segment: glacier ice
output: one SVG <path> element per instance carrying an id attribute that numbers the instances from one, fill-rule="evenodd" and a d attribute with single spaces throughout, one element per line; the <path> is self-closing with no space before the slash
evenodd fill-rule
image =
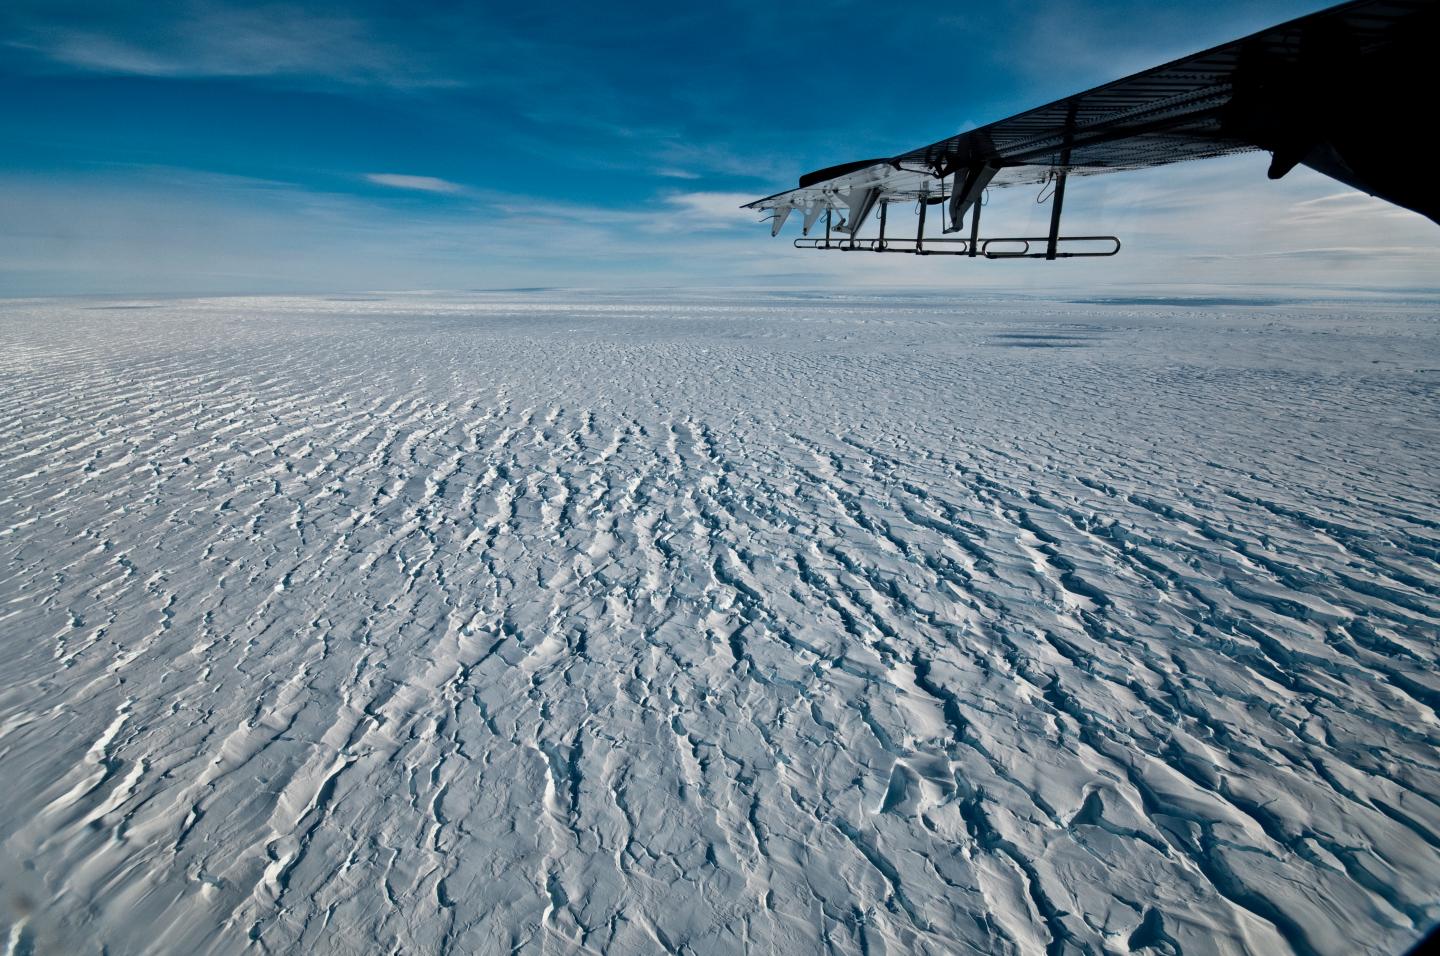
<path id="1" fill-rule="evenodd" d="M 285 952 L 1398 953 L 1440 917 L 1440 680 L 1435 669 L 1440 600 L 1440 330 L 1433 301 L 1178 304 L 841 295 L 512 294 L 0 302 L 0 930 L 12 952 Z"/>

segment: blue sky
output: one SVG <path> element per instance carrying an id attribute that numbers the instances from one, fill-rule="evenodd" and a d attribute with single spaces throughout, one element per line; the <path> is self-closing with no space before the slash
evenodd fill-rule
<path id="1" fill-rule="evenodd" d="M 707 3 L 232 3 L 207 0 L 101 3 L 78 0 L 9 0 L 0 7 L 0 294 L 286 291 L 534 286 L 920 285 L 1036 289 L 1289 284 L 1384 289 L 1424 287 L 1439 266 L 1433 225 L 1301 169 L 1279 185 L 1264 181 L 1265 157 L 1251 156 L 1084 181 L 1068 198 L 1070 222 L 1127 239 L 1126 252 L 1104 263 L 961 263 L 797 252 L 734 207 L 787 186 L 812 167 L 899 151 L 1324 6 L 1311 0 L 1215 0 L 1204 5 L 1126 0 L 947 4 L 719 0 Z M 995 198 L 1016 231 L 1036 226 L 1045 211 L 1013 189 Z"/>

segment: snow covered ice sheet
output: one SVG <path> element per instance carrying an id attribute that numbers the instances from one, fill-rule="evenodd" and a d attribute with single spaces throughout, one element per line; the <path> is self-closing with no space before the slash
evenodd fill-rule
<path id="1" fill-rule="evenodd" d="M 1440 598 L 1440 329 L 1434 303 L 1170 304 L 757 295 L 651 298 L 539 294 L 0 303 L 0 930 L 11 952 L 320 953 L 1399 953 L 1440 916 L 1440 681 L 1435 670 Z"/>

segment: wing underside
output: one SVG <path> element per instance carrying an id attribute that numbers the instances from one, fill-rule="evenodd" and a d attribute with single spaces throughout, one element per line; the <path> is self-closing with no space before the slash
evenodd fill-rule
<path id="1" fill-rule="evenodd" d="M 1368 111 L 1356 96 L 1375 98 L 1368 112 L 1389 114 L 1394 97 L 1415 92 L 1389 86 L 1411 82 L 1412 75 L 1430 75 L 1426 50 L 1435 37 L 1436 0 L 1356 0 L 892 157 L 847 164 L 802 177 L 799 187 L 749 203 L 744 208 L 770 213 L 774 235 L 793 213 L 801 215 L 807 236 L 823 214 L 839 232 L 853 235 L 876 208 L 892 202 L 947 203 L 946 232 L 955 231 L 985 188 L 1042 183 L 1054 177 L 1109 173 L 1261 149 L 1271 151 L 1286 168 L 1302 161 L 1354 185 L 1354 163 L 1324 165 L 1336 151 L 1336 120 L 1325 111 Z M 1425 212 L 1420 204 L 1385 197 Z"/>

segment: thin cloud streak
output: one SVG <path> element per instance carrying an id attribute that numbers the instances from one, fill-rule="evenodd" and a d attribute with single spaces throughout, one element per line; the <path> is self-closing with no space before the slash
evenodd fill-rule
<path id="1" fill-rule="evenodd" d="M 387 173 L 368 173 L 363 177 L 371 183 L 396 189 L 443 194 L 459 194 L 465 191 L 465 186 L 440 178 L 430 176 Z"/>
<path id="2" fill-rule="evenodd" d="M 9 14 L 8 45 L 58 65 L 82 71 L 161 78 L 210 77 L 241 78 L 322 78 L 336 82 L 414 88 L 451 86 L 454 80 L 436 73 L 425 58 L 383 37 L 375 22 L 343 10 L 310 9 L 303 5 L 278 3 L 253 6 L 203 0 L 158 0 L 118 17 L 114 10 L 75 13 L 78 6 L 17 1 Z"/>

